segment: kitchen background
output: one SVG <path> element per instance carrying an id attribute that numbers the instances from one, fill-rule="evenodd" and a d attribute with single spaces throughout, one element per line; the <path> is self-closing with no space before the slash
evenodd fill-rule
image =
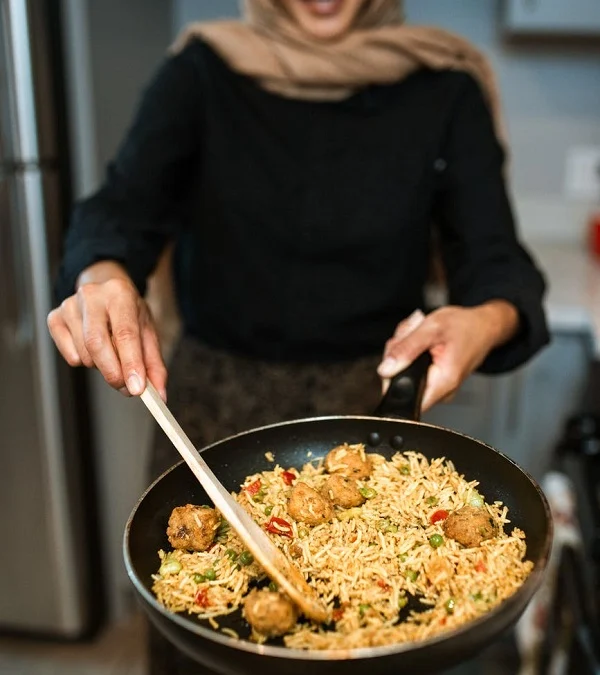
<path id="1" fill-rule="evenodd" d="M 589 219 L 600 206 L 600 184 L 597 170 L 600 166 L 600 0 L 406 0 L 407 16 L 411 22 L 436 24 L 465 35 L 490 54 L 498 74 L 512 147 L 511 178 L 522 235 L 545 269 L 551 286 L 547 305 L 555 342 L 541 356 L 519 373 L 492 379 L 473 377 L 453 402 L 438 409 L 427 419 L 458 428 L 500 447 L 540 478 L 544 474 L 568 416 L 581 410 L 592 362 L 600 357 L 600 265 L 587 250 Z M 189 21 L 237 16 L 237 0 L 62 0 L 62 9 L 74 196 L 86 195 L 98 185 L 105 167 L 125 131 L 142 88 L 180 28 Z M 144 467 L 154 423 L 139 401 L 125 400 L 110 390 L 94 372 L 89 374 L 92 447 L 95 452 L 99 504 L 98 508 L 107 615 L 111 622 L 123 622 L 132 610 L 131 595 L 122 560 L 121 545 L 123 526 L 144 485 Z M 26 658 L 13 641 L 0 642 L 0 673 L 68 672 L 65 665 L 36 671 L 27 659 L 37 652 L 28 647 Z M 135 658 L 124 658 L 128 669 L 105 672 L 138 672 Z"/>

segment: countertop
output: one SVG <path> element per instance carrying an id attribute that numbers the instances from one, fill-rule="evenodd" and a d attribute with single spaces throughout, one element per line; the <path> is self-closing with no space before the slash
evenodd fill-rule
<path id="1" fill-rule="evenodd" d="M 600 259 L 596 258 L 581 245 L 565 242 L 529 241 L 526 245 L 546 275 L 549 287 L 546 302 L 549 323 L 553 331 L 575 331 L 589 334 L 592 340 L 595 358 L 600 360 Z"/>

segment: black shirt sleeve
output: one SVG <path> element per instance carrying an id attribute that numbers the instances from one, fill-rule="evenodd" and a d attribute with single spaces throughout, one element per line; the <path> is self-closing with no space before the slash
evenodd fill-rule
<path id="1" fill-rule="evenodd" d="M 76 205 L 65 243 L 65 250 L 57 281 L 57 295 L 60 301 L 73 293 L 77 277 L 87 267 L 102 260 L 114 260 L 123 264 L 141 293 L 145 293 L 146 281 L 168 240 L 174 236 L 173 207 L 185 190 L 193 173 L 191 166 L 197 158 L 201 125 L 201 78 L 194 51 L 190 48 L 164 62 L 144 92 L 133 123 L 114 160 L 108 168 L 104 183 L 99 191 Z"/>
<path id="2" fill-rule="evenodd" d="M 495 134 L 492 118 L 481 91 L 473 79 L 465 75 L 465 86 L 457 102 L 449 127 L 444 160 L 446 165 L 440 179 L 440 186 L 435 211 L 435 219 L 440 231 L 442 253 L 448 281 L 450 304 L 473 306 L 495 299 L 503 299 L 513 304 L 520 313 L 521 327 L 517 336 L 508 343 L 492 351 L 479 370 L 486 373 L 505 372 L 520 366 L 550 340 L 543 307 L 545 280 L 528 253 L 518 240 L 503 172 L 504 154 Z"/>

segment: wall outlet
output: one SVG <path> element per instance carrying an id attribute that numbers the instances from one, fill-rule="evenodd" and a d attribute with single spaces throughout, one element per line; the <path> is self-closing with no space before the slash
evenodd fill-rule
<path id="1" fill-rule="evenodd" d="M 578 200 L 589 200 L 600 199 L 600 147 L 594 146 L 575 146 L 569 150 L 567 155 L 565 179 L 565 190 L 567 198 Z"/>

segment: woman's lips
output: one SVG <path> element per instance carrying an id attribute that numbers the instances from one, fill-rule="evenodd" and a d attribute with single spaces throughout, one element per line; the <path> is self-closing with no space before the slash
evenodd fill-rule
<path id="1" fill-rule="evenodd" d="M 336 14 L 340 9 L 344 1 L 345 0 L 303 0 L 304 5 L 306 6 L 313 15 L 320 16 L 331 16 Z"/>

